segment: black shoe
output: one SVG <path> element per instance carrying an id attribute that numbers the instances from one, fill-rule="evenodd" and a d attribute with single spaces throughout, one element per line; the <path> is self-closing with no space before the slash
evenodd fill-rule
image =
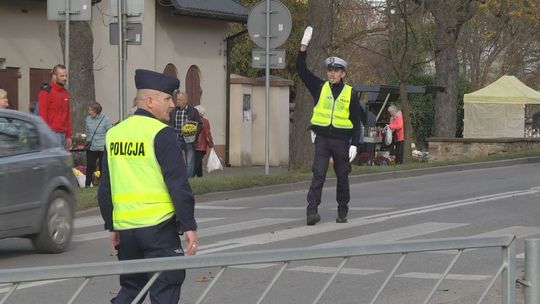
<path id="1" fill-rule="evenodd" d="M 338 216 L 336 219 L 336 223 L 347 223 L 348 221 L 347 216 Z"/>
<path id="2" fill-rule="evenodd" d="M 314 225 L 320 221 L 320 215 L 318 214 L 311 214 L 307 216 L 307 220 L 306 221 L 307 225 Z"/>

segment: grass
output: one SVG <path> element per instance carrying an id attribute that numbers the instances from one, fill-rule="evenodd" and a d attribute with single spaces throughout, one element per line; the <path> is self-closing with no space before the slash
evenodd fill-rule
<path id="1" fill-rule="evenodd" d="M 190 179 L 190 184 L 195 195 L 222 191 L 229 191 L 253 187 L 281 184 L 293 183 L 303 181 L 307 181 L 311 179 L 311 170 L 304 169 L 269 175 L 257 174 L 206 176 L 204 178 Z M 499 154 L 476 158 L 465 158 L 454 161 L 424 162 L 413 162 L 398 166 L 354 166 L 350 175 L 357 175 L 374 173 L 398 171 L 443 166 L 509 159 L 513 159 L 527 157 L 540 156 L 540 150 L 529 150 L 505 154 Z M 77 208 L 78 211 L 85 210 L 90 208 L 97 207 L 97 187 L 80 189 L 80 198 Z M 328 173 L 329 178 L 335 176 L 331 166 Z"/>

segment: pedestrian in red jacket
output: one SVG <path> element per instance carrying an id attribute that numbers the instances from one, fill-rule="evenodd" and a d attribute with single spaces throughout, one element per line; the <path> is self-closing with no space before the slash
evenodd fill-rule
<path id="1" fill-rule="evenodd" d="M 58 64 L 52 69 L 52 79 L 47 89 L 42 89 L 38 96 L 38 103 L 39 115 L 57 135 L 62 145 L 68 149 L 71 147 L 71 138 L 72 134 L 70 112 L 70 97 L 69 93 L 64 87 L 67 80 L 67 70 L 64 65 Z"/>
<path id="2" fill-rule="evenodd" d="M 202 163 L 207 150 L 213 148 L 214 144 L 210 130 L 210 124 L 208 120 L 204 116 L 206 112 L 205 108 L 200 105 L 195 107 L 199 112 L 202 124 L 202 128 L 198 138 L 197 144 L 195 150 L 195 166 L 193 176 L 202 177 L 203 175 L 203 168 Z"/>
<path id="3" fill-rule="evenodd" d="M 398 110 L 397 106 L 391 105 L 388 109 L 389 114 L 390 113 L 391 117 L 389 121 L 389 127 L 394 134 L 395 138 L 395 164 L 403 164 L 403 158 L 404 142 L 405 138 L 404 133 L 402 112 Z"/>

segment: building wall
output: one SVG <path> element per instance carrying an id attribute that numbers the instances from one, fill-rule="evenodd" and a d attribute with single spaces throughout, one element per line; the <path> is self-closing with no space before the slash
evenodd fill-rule
<path id="1" fill-rule="evenodd" d="M 232 166 L 265 165 L 265 87 L 264 80 L 248 78 L 235 75 L 231 79 L 231 123 L 230 146 L 230 162 Z M 294 82 L 287 80 L 271 80 L 270 85 L 269 112 L 269 165 L 287 167 L 289 159 L 289 88 Z M 250 106 L 247 112 L 244 103 L 244 95 L 250 95 Z"/>
<path id="2" fill-rule="evenodd" d="M 46 12 L 47 6 L 46 0 L 42 2 L 22 0 L 16 1 L 4 1 L 0 2 L 0 42 L 0 57 L 6 58 L 6 66 L 19 68 L 20 75 L 18 86 L 19 105 L 18 109 L 22 111 L 28 111 L 28 107 L 30 102 L 29 83 L 30 68 L 34 68 L 51 69 L 55 64 L 63 62 L 63 58 L 58 30 L 57 23 L 52 21 L 48 21 Z"/>
<path id="3" fill-rule="evenodd" d="M 103 105 L 103 111 L 114 121 L 119 120 L 119 100 L 118 89 L 119 85 L 118 74 L 118 45 L 110 45 L 109 23 L 116 22 L 116 18 L 111 17 L 111 0 L 104 0 L 94 6 L 92 11 L 93 17 L 92 27 L 94 36 L 94 70 L 96 94 L 96 100 Z M 142 38 L 142 45 L 128 45 L 125 80 L 126 84 L 126 94 L 125 99 L 128 112 L 132 108 L 136 90 L 134 83 L 134 78 L 135 70 L 140 68 L 153 70 L 155 67 L 156 48 L 155 5 L 155 0 L 145 0 L 144 4 Z"/>
<path id="4" fill-rule="evenodd" d="M 252 116 L 253 93 L 253 88 L 251 84 L 241 83 L 236 84 L 231 84 L 231 97 L 230 120 L 231 127 L 229 157 L 229 161 L 232 166 L 252 166 L 252 135 L 253 131 L 252 124 L 253 114 Z"/>
<path id="5" fill-rule="evenodd" d="M 227 24 L 221 21 L 175 16 L 170 15 L 170 9 L 156 4 L 156 14 L 157 18 L 156 29 L 156 43 L 155 66 L 156 70 L 162 72 L 168 63 L 174 64 L 177 69 L 178 77 L 181 82 L 181 90 L 185 91 L 186 77 L 189 68 L 194 65 L 200 69 L 200 83 L 202 90 L 202 94 L 200 102 L 206 109 L 206 118 L 210 121 L 212 134 L 217 151 L 221 151 L 225 143 L 225 129 L 226 114 L 225 110 L 226 96 L 226 46 L 225 39 L 227 35 Z"/>
<path id="6" fill-rule="evenodd" d="M 207 108 L 206 116 L 212 124 L 212 130 L 217 151 L 223 151 L 225 142 L 225 80 L 226 71 L 225 40 L 227 33 L 227 22 L 176 16 L 171 15 L 171 8 L 162 6 L 156 0 L 144 0 L 142 45 L 129 45 L 127 53 L 126 76 L 126 108 L 131 110 L 136 91 L 134 84 L 134 70 L 141 68 L 155 70 L 161 72 L 168 63 L 172 63 L 176 66 L 183 91 L 185 88 L 186 74 L 190 66 L 195 65 L 199 68 L 202 91 L 201 104 Z M 17 1 L 0 1 L 0 57 L 6 58 L 6 66 L 19 68 L 20 76 L 18 81 L 19 109 L 26 112 L 30 103 L 29 84 L 29 72 L 31 68 L 51 69 L 55 64 L 64 62 L 58 30 L 57 22 L 47 20 L 47 1 L 18 0 Z M 92 8 L 92 19 L 95 87 L 96 100 L 102 104 L 104 112 L 114 121 L 119 120 L 118 79 L 118 46 L 110 44 L 109 24 L 117 20 L 111 16 L 111 0 L 103 0 Z"/>
<path id="7" fill-rule="evenodd" d="M 429 162 L 436 161 L 459 160 L 465 158 L 474 158 L 500 154 L 506 154 L 512 152 L 522 151 L 536 149 L 540 148 L 540 138 L 493 138 L 489 139 L 481 138 L 429 138 Z"/>

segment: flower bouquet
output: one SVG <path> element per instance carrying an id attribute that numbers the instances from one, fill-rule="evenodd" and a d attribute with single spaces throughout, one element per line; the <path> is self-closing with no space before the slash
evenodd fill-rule
<path id="1" fill-rule="evenodd" d="M 86 134 L 82 133 L 76 133 L 72 138 L 72 148 L 77 149 L 83 149 L 85 148 L 86 138 Z"/>
<path id="2" fill-rule="evenodd" d="M 191 143 L 195 142 L 197 135 L 197 129 L 198 123 L 194 121 L 187 121 L 182 125 L 181 130 L 180 130 L 185 142 L 187 143 Z"/>
<path id="3" fill-rule="evenodd" d="M 94 186 L 98 186 L 99 184 L 101 174 L 102 173 L 98 170 L 94 172 L 92 179 L 92 183 Z"/>

